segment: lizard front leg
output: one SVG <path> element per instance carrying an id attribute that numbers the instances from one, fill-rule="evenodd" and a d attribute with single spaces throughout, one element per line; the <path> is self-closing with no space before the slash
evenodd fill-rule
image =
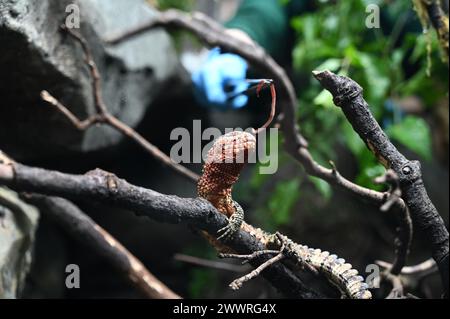
<path id="1" fill-rule="evenodd" d="M 203 173 L 198 182 L 197 187 L 199 196 L 206 199 L 218 210 L 225 215 L 229 217 L 229 224 L 225 227 L 219 230 L 220 235 L 218 239 L 229 240 L 240 228 L 244 218 L 244 212 L 240 205 L 232 199 L 232 188 L 238 179 L 240 173 L 248 160 L 249 155 L 255 151 L 256 147 L 256 137 L 248 132 L 234 131 L 226 134 L 218 138 L 208 152 L 208 156 L 203 169 Z"/>
<path id="2" fill-rule="evenodd" d="M 231 199 L 231 207 L 232 205 L 234 211 L 232 215 L 230 216 L 228 220 L 228 224 L 224 227 L 220 229 L 219 228 L 218 234 L 223 233 L 216 239 L 226 241 L 232 238 L 236 232 L 238 232 L 240 229 L 244 220 L 244 211 L 240 205 L 235 201 Z"/>

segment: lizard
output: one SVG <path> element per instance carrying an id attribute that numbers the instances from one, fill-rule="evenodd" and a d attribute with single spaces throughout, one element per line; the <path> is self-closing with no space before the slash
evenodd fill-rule
<path id="1" fill-rule="evenodd" d="M 269 125 L 273 117 L 275 106 L 275 90 L 272 82 L 263 82 L 258 85 L 257 94 L 264 84 L 270 84 L 272 96 L 272 109 L 270 119 L 260 128 L 251 132 L 233 131 L 218 137 L 208 152 L 206 161 L 203 168 L 203 172 L 197 184 L 198 196 L 207 200 L 220 212 L 228 217 L 229 223 L 218 231 L 219 236 L 217 240 L 229 240 L 243 225 L 254 236 L 265 244 L 266 250 L 257 251 L 250 255 L 242 255 L 221 253 L 218 257 L 227 258 L 239 258 L 248 261 L 265 254 L 277 254 L 250 273 L 232 282 L 229 286 L 235 290 L 240 288 L 243 283 L 257 276 L 260 272 L 274 263 L 283 259 L 287 259 L 302 267 L 307 268 L 315 273 L 321 273 L 348 298 L 363 299 L 371 299 L 371 294 L 365 281 L 352 266 L 343 259 L 320 249 L 313 249 L 296 243 L 287 237 L 278 232 L 274 234 L 266 233 L 260 229 L 256 229 L 244 223 L 244 210 L 232 197 L 232 189 L 237 180 L 249 157 L 256 148 L 256 134 Z"/>
<path id="2" fill-rule="evenodd" d="M 229 218 L 229 223 L 223 228 L 218 231 L 220 235 L 216 240 L 226 240 L 232 237 L 243 225 L 244 217 L 244 211 L 240 205 L 232 199 L 232 188 L 245 164 L 245 159 L 256 148 L 256 139 L 252 134 L 245 132 L 233 131 L 218 138 L 209 151 L 202 175 L 198 183 L 198 192 L 200 196 L 206 199 L 223 214 Z M 222 254 L 218 255 L 223 258 L 237 258 L 249 260 L 265 254 L 278 254 L 272 260 L 278 261 L 284 258 L 288 259 L 301 266 L 308 268 L 312 271 L 324 274 L 330 282 L 338 288 L 345 297 L 360 299 L 371 299 L 371 294 L 365 281 L 352 266 L 343 259 L 320 249 L 313 249 L 296 243 L 280 233 L 270 234 L 258 229 L 254 229 L 253 235 L 263 242 L 269 250 L 258 251 L 251 255 Z M 239 289 L 244 282 L 256 276 L 272 263 L 263 264 L 253 272 L 232 282 L 230 286 L 234 289 Z"/>
<path id="3" fill-rule="evenodd" d="M 243 158 L 248 157 L 250 153 L 254 151 L 256 147 L 256 139 L 251 133 L 234 131 L 221 136 L 217 139 L 208 153 L 207 159 L 203 169 L 203 173 L 200 178 L 197 185 L 198 195 L 207 200 L 220 212 L 229 218 L 229 223 L 223 228 L 218 231 L 221 235 L 216 239 L 230 239 L 241 227 L 244 217 L 244 211 L 240 205 L 232 199 L 232 188 L 238 179 L 240 173 L 244 166 L 246 161 L 236 161 L 237 158 Z"/>
<path id="4" fill-rule="evenodd" d="M 259 275 L 263 270 L 271 265 L 284 259 L 291 261 L 296 265 L 308 269 L 314 273 L 319 273 L 324 275 L 330 283 L 340 291 L 343 297 L 353 299 L 371 299 L 372 295 L 369 290 L 369 286 L 364 282 L 364 278 L 358 274 L 358 271 L 352 267 L 351 263 L 346 263 L 345 259 L 341 258 L 334 254 L 318 249 L 309 248 L 308 246 L 296 243 L 284 235 L 278 232 L 271 234 L 258 229 L 259 234 L 265 242 L 266 250 L 257 251 L 249 255 L 228 254 L 224 253 L 219 254 L 219 258 L 233 258 L 244 259 L 244 263 L 248 262 L 255 258 L 269 254 L 275 254 L 275 256 L 262 264 L 257 268 L 248 274 L 233 281 L 229 286 L 234 290 L 239 289 L 243 283 Z"/>
<path id="5" fill-rule="evenodd" d="M 263 79 L 256 85 L 256 92 L 258 96 L 260 91 L 266 86 L 270 86 L 272 101 L 271 106 L 271 110 L 269 118 L 263 126 L 257 129 L 252 129 L 252 133 L 240 131 L 233 131 L 218 137 L 208 152 L 206 161 L 203 167 L 203 172 L 197 184 L 197 191 L 199 196 L 206 199 L 223 214 L 229 218 L 229 224 L 218 231 L 221 235 L 217 239 L 229 239 L 240 229 L 244 219 L 244 211 L 240 205 L 232 199 L 232 187 L 237 181 L 242 170 L 247 162 L 249 157 L 256 150 L 256 135 L 260 132 L 268 127 L 272 121 L 275 113 L 276 95 L 275 87 L 273 81 L 269 79 Z"/>

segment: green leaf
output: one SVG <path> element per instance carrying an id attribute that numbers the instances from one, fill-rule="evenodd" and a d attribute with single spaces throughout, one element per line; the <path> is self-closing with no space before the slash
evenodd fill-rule
<path id="1" fill-rule="evenodd" d="M 194 268 L 188 272 L 188 294 L 190 298 L 201 298 L 215 290 L 218 286 L 218 276 L 217 272 L 211 269 L 199 268 Z M 194 243 L 185 247 L 182 252 L 187 255 L 195 256 L 206 259 L 212 259 L 216 258 L 217 254 L 216 250 L 210 245 L 205 242 L 197 242 L 199 243 Z M 182 264 L 180 261 L 179 265 L 181 268 Z"/>
<path id="2" fill-rule="evenodd" d="M 323 70 L 329 70 L 335 72 L 337 72 L 340 67 L 342 62 L 341 59 L 331 58 L 329 59 L 328 59 L 324 62 L 318 66 L 317 66 L 316 70 L 322 71 Z"/>
<path id="3" fill-rule="evenodd" d="M 254 167 L 251 179 L 250 180 L 250 188 L 253 190 L 258 190 L 273 176 L 272 172 L 267 169 L 274 168 L 278 168 L 282 163 L 288 159 L 286 155 L 279 150 L 279 145 L 283 145 L 283 142 L 281 134 L 276 135 L 268 135 L 265 140 L 265 143 L 259 147 L 265 147 L 264 153 L 261 153 L 261 149 L 259 149 L 259 159 Z M 239 186 L 239 183 L 235 184 Z"/>
<path id="4" fill-rule="evenodd" d="M 162 10 L 173 9 L 177 9 L 185 11 L 191 11 L 194 6 L 194 4 L 192 0 L 156 0 L 159 9 Z"/>
<path id="5" fill-rule="evenodd" d="M 357 133 L 353 130 L 352 126 L 347 122 L 349 121 L 344 121 L 342 125 L 342 130 L 346 145 L 350 149 L 354 156 L 359 157 L 359 155 L 366 147 L 365 143 L 363 142 Z"/>
<path id="6" fill-rule="evenodd" d="M 191 298 L 201 298 L 205 296 L 209 292 L 216 290 L 218 286 L 218 277 L 216 272 L 210 269 L 202 269 L 192 269 L 189 274 L 190 280 L 188 290 Z"/>
<path id="7" fill-rule="evenodd" d="M 320 93 L 313 101 L 315 105 L 322 106 L 327 108 L 331 108 L 334 107 L 334 104 L 332 95 L 326 90 L 322 90 Z"/>
<path id="8" fill-rule="evenodd" d="M 389 81 L 388 75 L 383 72 L 382 67 L 385 66 L 377 57 L 367 54 L 359 52 L 359 57 L 361 65 L 366 74 L 366 79 L 370 86 L 370 92 L 374 100 L 378 102 L 384 99 L 390 84 L 390 79 Z"/>
<path id="9" fill-rule="evenodd" d="M 411 150 L 424 159 L 429 161 L 432 157 L 431 139 L 429 126 L 423 119 L 415 116 L 409 116 L 405 117 L 400 123 L 390 126 L 386 131 L 390 138 L 402 144 Z"/>
<path id="10" fill-rule="evenodd" d="M 365 167 L 361 169 L 361 171 L 357 177 L 356 179 L 356 183 L 364 187 L 367 187 L 376 190 L 380 190 L 384 187 L 382 185 L 378 185 L 374 184 L 373 180 L 377 177 L 383 175 L 385 172 L 385 168 L 380 164 L 373 164 Z"/>
<path id="11" fill-rule="evenodd" d="M 279 182 L 276 187 L 268 202 L 268 207 L 271 216 L 276 227 L 278 226 L 286 224 L 290 221 L 291 211 L 298 199 L 300 194 L 299 189 L 300 182 L 299 179 L 294 179 L 292 180 Z"/>
<path id="12" fill-rule="evenodd" d="M 329 200 L 330 199 L 332 195 L 332 191 L 331 187 L 328 182 L 325 181 L 319 178 L 313 176 L 309 176 L 309 180 L 311 181 L 322 196 L 327 200 Z"/>

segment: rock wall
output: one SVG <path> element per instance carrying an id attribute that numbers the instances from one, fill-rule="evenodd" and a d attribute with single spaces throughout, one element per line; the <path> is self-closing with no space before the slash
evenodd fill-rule
<path id="1" fill-rule="evenodd" d="M 103 40 L 113 34 L 117 34 L 151 19 L 157 13 L 143 0 L 117 0 L 111 1 L 95 0 L 0 0 L 0 149 L 8 153 L 17 160 L 43 159 L 62 154 L 97 151 L 118 143 L 123 136 L 105 126 L 93 127 L 86 131 L 78 131 L 60 114 L 39 99 L 41 90 L 47 90 L 63 102 L 74 114 L 83 119 L 94 112 L 90 76 L 84 63 L 81 48 L 73 39 L 60 30 L 60 25 L 66 20 L 66 7 L 73 3 L 80 8 L 81 32 L 88 42 L 101 73 L 104 98 L 109 110 L 120 119 L 131 126 L 136 126 L 142 118 L 146 110 L 161 92 L 161 88 L 177 74 L 179 63 L 171 40 L 164 30 L 155 30 L 118 46 L 110 47 L 104 44 Z"/>
<path id="2" fill-rule="evenodd" d="M 32 258 L 33 243 L 39 215 L 37 209 L 27 204 L 17 197 L 16 193 L 0 186 L 0 299 L 7 298 L 17 298 L 24 287 L 25 279 L 30 267 Z"/>

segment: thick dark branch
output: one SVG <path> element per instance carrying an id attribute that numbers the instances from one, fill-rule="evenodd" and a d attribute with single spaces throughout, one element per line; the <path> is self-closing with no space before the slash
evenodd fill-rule
<path id="1" fill-rule="evenodd" d="M 258 44 L 252 44 L 230 36 L 223 27 L 206 15 L 196 12 L 188 14 L 175 10 L 168 10 L 157 15 L 149 22 L 122 34 L 113 36 L 109 39 L 109 43 L 115 45 L 158 27 L 168 28 L 172 27 L 187 30 L 196 36 L 207 45 L 212 47 L 217 46 L 224 48 L 227 52 L 231 52 L 239 55 L 246 59 L 252 66 L 266 77 L 273 79 L 278 93 L 278 104 L 282 109 L 282 114 L 278 116 L 284 134 L 286 151 L 303 165 L 308 174 L 321 178 L 333 185 L 336 185 L 354 194 L 358 197 L 368 201 L 378 206 L 382 205 L 386 198 L 386 194 L 374 191 L 355 184 L 341 176 L 335 169 L 325 168 L 315 161 L 307 148 L 308 144 L 306 140 L 300 133 L 296 120 L 297 99 L 293 85 L 282 67 L 277 64 Z"/>
<path id="2" fill-rule="evenodd" d="M 207 16 L 198 12 L 188 14 L 175 10 L 170 10 L 160 13 L 154 17 L 152 21 L 129 31 L 123 34 L 114 36 L 108 41 L 111 44 L 116 44 L 144 33 L 155 28 L 160 27 L 168 28 L 173 27 L 188 30 L 209 46 L 219 46 L 230 52 L 238 54 L 243 57 L 260 72 L 266 74 L 268 78 L 274 79 L 275 85 L 279 94 L 279 104 L 284 105 L 283 111 L 284 115 L 282 121 L 283 130 L 289 140 L 296 140 L 297 145 L 307 146 L 307 143 L 299 133 L 296 123 L 295 110 L 297 102 L 295 91 L 285 71 L 258 45 L 245 42 L 233 37 L 226 33 L 223 27 Z"/>
<path id="3" fill-rule="evenodd" d="M 441 0 L 421 0 L 427 11 L 430 20 L 438 36 L 440 44 L 443 50 L 447 55 L 448 59 L 449 51 L 449 25 L 448 16 L 446 16 L 440 5 Z"/>
<path id="4" fill-rule="evenodd" d="M 448 16 L 449 12 L 449 0 L 441 0 L 441 6 L 444 13 Z"/>
<path id="5" fill-rule="evenodd" d="M 132 185 L 110 173 L 98 169 L 83 175 L 74 175 L 48 170 L 30 167 L 16 163 L 10 164 L 0 164 L 0 184 L 4 184 L 18 191 L 25 191 L 82 200 L 89 199 L 133 211 L 140 216 L 145 216 L 161 222 L 187 224 L 206 231 L 215 237 L 218 230 L 228 224 L 227 218 L 216 210 L 208 201 L 200 198 L 182 198 L 172 195 L 165 195 L 152 190 Z M 301 280 L 282 264 L 276 264 L 262 272 L 263 276 L 282 293 L 291 298 L 316 298 L 323 297 L 305 286 Z M 238 253 L 246 254 L 265 249 L 263 244 L 248 232 L 241 230 L 226 245 Z M 257 267 L 259 264 L 251 264 Z"/>
<path id="6" fill-rule="evenodd" d="M 448 0 L 414 0 L 413 4 L 422 25 L 424 32 L 428 32 L 431 24 L 436 31 L 440 46 L 441 46 L 446 61 L 448 64 L 449 46 L 449 32 L 448 9 Z"/>
<path id="7" fill-rule="evenodd" d="M 48 216 L 77 240 L 88 246 L 98 254 L 103 257 L 140 291 L 147 297 L 153 299 L 179 299 L 180 297 L 167 287 L 145 268 L 146 267 L 119 242 L 72 203 L 65 199 L 34 194 L 25 194 L 25 200 L 39 207 L 42 213 Z"/>
<path id="8" fill-rule="evenodd" d="M 395 276 L 399 275 L 403 267 L 405 266 L 409 252 L 413 234 L 413 227 L 412 222 L 408 208 L 404 204 L 402 209 L 395 209 L 394 212 L 398 214 L 399 225 L 397 228 L 397 237 L 395 240 L 395 247 L 396 257 L 391 268 L 387 269 L 391 274 Z M 384 175 L 375 179 L 375 183 L 382 184 L 382 183 L 390 185 L 390 194 L 385 204 L 380 207 L 381 212 L 385 212 L 391 209 L 398 201 L 402 201 L 401 196 L 402 195 L 397 174 L 389 168 Z"/>
<path id="9" fill-rule="evenodd" d="M 441 217 L 428 196 L 422 180 L 420 162 L 407 160 L 391 142 L 370 112 L 369 106 L 363 97 L 363 89 L 353 80 L 347 77 L 339 76 L 329 71 L 314 72 L 314 75 L 324 88 L 330 91 L 334 98 L 334 103 L 341 108 L 354 129 L 372 152 L 385 167 L 393 169 L 398 176 L 402 193 L 402 197 L 410 211 L 413 220 L 426 234 L 430 243 L 433 257 L 440 269 L 445 291 L 448 291 L 449 262 L 448 258 L 449 248 L 449 234 Z"/>

